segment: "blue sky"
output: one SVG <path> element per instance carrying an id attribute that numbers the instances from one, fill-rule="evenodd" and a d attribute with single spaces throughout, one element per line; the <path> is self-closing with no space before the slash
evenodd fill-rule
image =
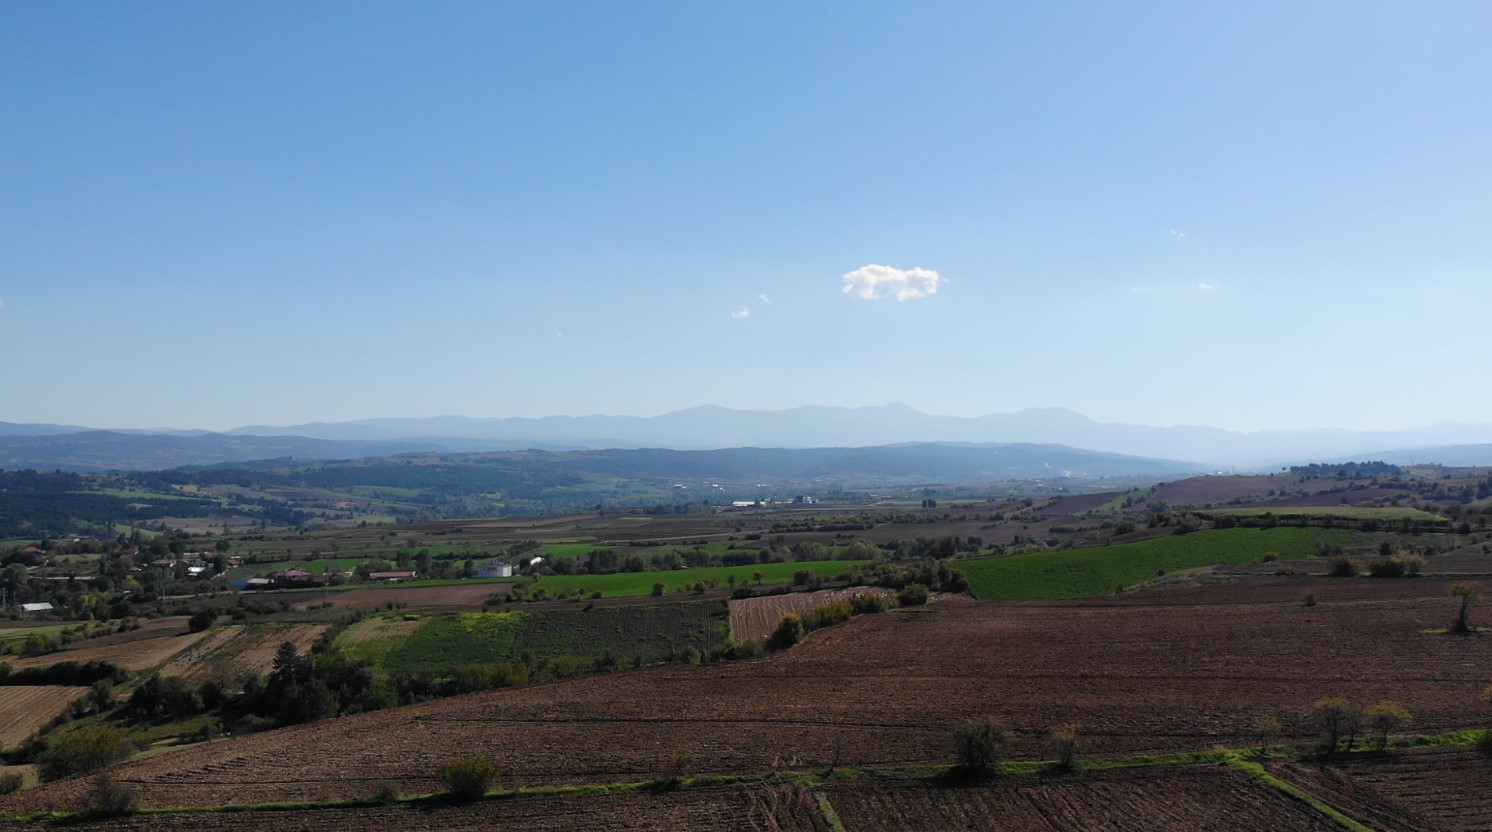
<path id="1" fill-rule="evenodd" d="M 927 412 L 967 415 L 1060 404 L 1105 421 L 1232 427 L 1401 427 L 1445 420 L 1492 422 L 1486 310 L 1492 305 L 1492 53 L 1484 47 L 1492 6 L 1483 2 L 1371 3 L 81 3 L 5 2 L 0 18 L 0 419 L 124 427 L 227 427 L 383 416 L 654 414 L 705 403 L 744 408 L 907 403 Z M 844 278 L 870 265 L 888 267 L 868 299 Z M 896 300 L 895 286 L 918 287 L 922 296 Z"/>

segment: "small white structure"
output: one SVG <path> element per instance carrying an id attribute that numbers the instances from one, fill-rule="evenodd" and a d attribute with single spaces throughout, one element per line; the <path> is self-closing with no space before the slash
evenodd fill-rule
<path id="1" fill-rule="evenodd" d="M 513 573 L 513 568 L 511 564 L 500 561 L 492 561 L 478 565 L 477 577 L 484 578 L 498 578 L 511 577 Z"/>
<path id="2" fill-rule="evenodd" d="M 29 613 L 50 612 L 55 609 L 51 603 L 45 602 L 35 602 L 33 603 L 24 603 L 16 605 L 20 612 Z"/>

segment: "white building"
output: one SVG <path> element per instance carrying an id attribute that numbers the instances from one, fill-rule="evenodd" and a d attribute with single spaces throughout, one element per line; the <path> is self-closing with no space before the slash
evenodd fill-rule
<path id="1" fill-rule="evenodd" d="M 513 568 L 511 564 L 500 561 L 492 561 L 478 565 L 477 577 L 485 578 L 502 577 L 511 577 L 513 573 Z"/>

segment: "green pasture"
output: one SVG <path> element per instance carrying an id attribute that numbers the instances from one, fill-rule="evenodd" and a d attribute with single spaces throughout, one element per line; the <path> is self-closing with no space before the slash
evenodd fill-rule
<path id="1" fill-rule="evenodd" d="M 1126 492 L 1103 504 L 1092 509 L 1093 512 L 1103 512 L 1122 510 L 1126 500 L 1130 500 L 1132 505 L 1143 498 L 1148 499 L 1154 488 L 1144 488 L 1131 492 Z"/>
<path id="2" fill-rule="evenodd" d="M 586 593 L 599 591 L 608 597 L 649 595 L 655 583 L 663 583 L 667 593 L 679 592 L 685 585 L 708 579 L 717 580 L 721 587 L 726 587 L 731 576 L 735 577 L 738 585 L 755 584 L 755 573 L 762 572 L 764 583 L 789 583 L 797 570 L 807 570 L 817 577 L 830 578 L 854 566 L 864 565 L 869 561 L 812 561 L 760 564 L 732 567 L 705 567 L 679 570 L 601 575 L 559 575 L 543 577 L 532 585 L 532 589 L 543 588 L 557 594 L 577 588 Z"/>
<path id="3" fill-rule="evenodd" d="M 1262 517 L 1269 516 L 1284 518 L 1341 518 L 1359 520 L 1397 521 L 1407 519 L 1428 522 L 1445 522 L 1444 516 L 1408 507 L 1367 507 L 1339 505 L 1335 506 L 1264 506 L 1211 509 L 1195 512 L 1204 516 Z"/>
<path id="4" fill-rule="evenodd" d="M 1135 543 L 954 562 L 964 573 L 976 598 L 991 600 L 1054 600 L 1099 596 L 1113 593 L 1118 586 L 1132 586 L 1155 578 L 1159 570 L 1171 571 L 1213 565 L 1257 562 L 1266 552 L 1277 552 L 1282 560 L 1297 560 L 1316 554 L 1316 541 L 1344 546 L 1353 534 L 1346 530 L 1299 528 L 1245 529 L 1237 528 L 1168 536 Z"/>

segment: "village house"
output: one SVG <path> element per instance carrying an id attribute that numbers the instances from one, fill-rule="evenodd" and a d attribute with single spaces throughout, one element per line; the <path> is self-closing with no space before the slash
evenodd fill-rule
<path id="1" fill-rule="evenodd" d="M 513 566 L 507 562 L 493 560 L 479 565 L 477 569 L 477 577 L 482 578 L 502 578 L 511 577 L 513 573 Z"/>
<path id="2" fill-rule="evenodd" d="M 413 570 L 401 570 L 399 571 L 387 571 L 373 572 L 369 574 L 369 580 L 373 581 L 388 582 L 399 582 L 417 579 L 417 572 Z"/>

